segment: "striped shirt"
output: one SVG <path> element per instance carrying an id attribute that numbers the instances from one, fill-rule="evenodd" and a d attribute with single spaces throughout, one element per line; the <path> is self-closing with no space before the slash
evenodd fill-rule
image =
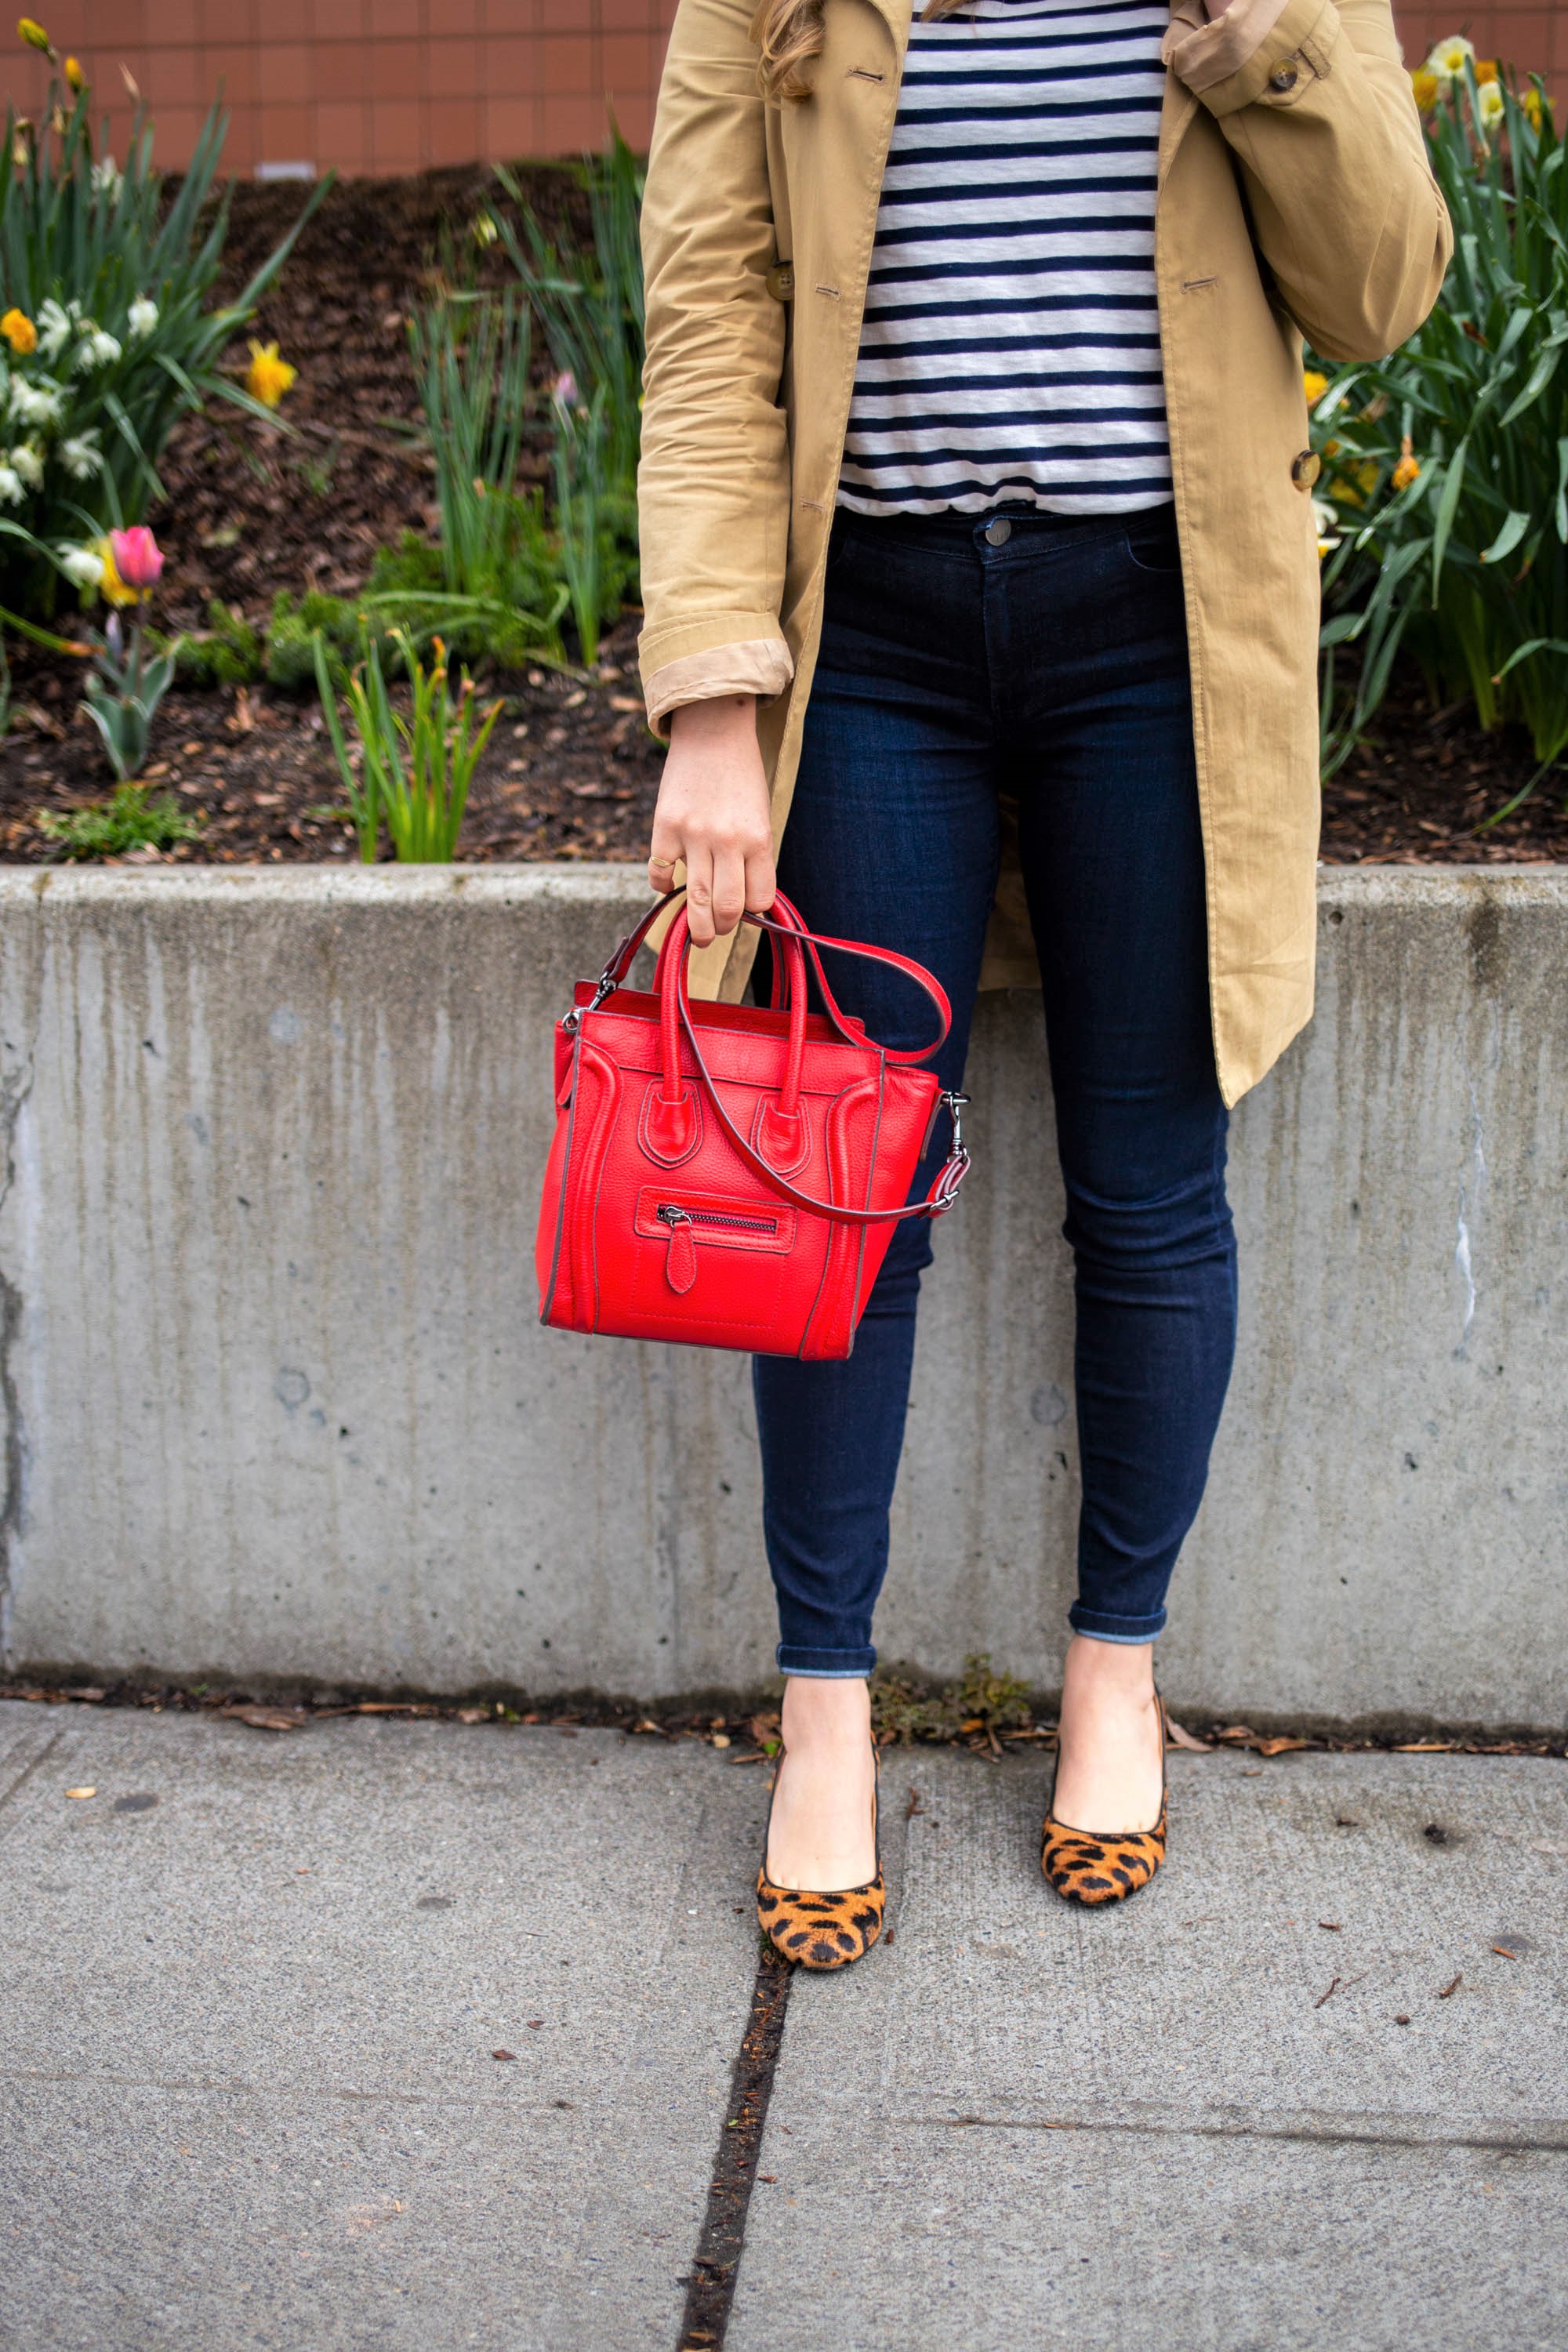
<path id="1" fill-rule="evenodd" d="M 1164 79 L 1159 47 L 1170 16 L 1166 0 L 974 0 L 957 16 L 913 25 L 880 201 L 837 502 L 860 513 L 980 511 L 1016 500 L 1066 514 L 1136 510 L 1173 496 L 1153 265 L 1157 153 Z"/>

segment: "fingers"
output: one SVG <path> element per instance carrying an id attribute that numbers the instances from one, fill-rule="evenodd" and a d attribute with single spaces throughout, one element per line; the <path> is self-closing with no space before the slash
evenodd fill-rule
<path id="1" fill-rule="evenodd" d="M 772 907 L 777 890 L 775 865 L 771 839 L 763 845 L 750 851 L 745 859 L 744 905 L 752 913 L 764 913 Z"/>
<path id="2" fill-rule="evenodd" d="M 732 840 L 714 845 L 712 890 L 712 913 L 715 930 L 721 937 L 731 933 L 739 922 L 746 903 L 746 866 L 743 849 Z"/>
<path id="3" fill-rule="evenodd" d="M 690 937 L 695 947 L 701 949 L 711 944 L 716 935 L 713 915 L 713 887 L 714 862 L 712 851 L 706 843 L 689 840 L 686 845 L 687 886 L 687 912 Z"/>
<path id="4" fill-rule="evenodd" d="M 674 887 L 677 865 L 682 854 L 682 845 L 678 830 L 669 824 L 661 812 L 656 810 L 650 844 L 647 874 L 649 887 L 658 895 L 668 894 Z"/>

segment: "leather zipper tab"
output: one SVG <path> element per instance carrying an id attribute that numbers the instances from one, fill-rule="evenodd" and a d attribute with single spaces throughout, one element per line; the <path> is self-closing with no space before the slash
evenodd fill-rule
<path id="1" fill-rule="evenodd" d="M 669 1228 L 669 1241 L 666 1264 L 667 1279 L 671 1289 L 682 1296 L 693 1286 L 697 1273 L 697 1260 L 693 1234 L 693 1221 L 686 1212 L 675 1206 L 661 1206 L 658 1213 L 659 1219 Z"/>

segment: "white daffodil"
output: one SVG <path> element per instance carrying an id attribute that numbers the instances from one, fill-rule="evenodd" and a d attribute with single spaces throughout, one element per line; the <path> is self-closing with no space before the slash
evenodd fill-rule
<path id="1" fill-rule="evenodd" d="M 87 373 L 95 368 L 111 365 L 121 357 L 121 345 L 116 338 L 89 320 L 83 321 L 82 339 L 73 361 L 73 373 Z"/>
<path id="2" fill-rule="evenodd" d="M 53 363 L 68 343 L 75 340 L 80 330 L 80 306 L 74 300 L 63 308 L 54 298 L 47 298 L 40 307 L 37 320 L 39 353 L 46 363 Z"/>
<path id="3" fill-rule="evenodd" d="M 95 589 L 101 585 L 104 574 L 102 558 L 89 547 L 63 545 L 56 550 L 57 562 L 63 574 L 76 586 Z"/>
<path id="4" fill-rule="evenodd" d="M 84 481 L 91 478 L 102 470 L 103 460 L 99 445 L 99 430 L 92 428 L 79 436 L 67 438 L 59 446 L 58 456 L 67 471 L 76 479 Z"/>
<path id="5" fill-rule="evenodd" d="M 1480 85 L 1478 92 L 1479 122 L 1484 130 L 1493 129 L 1503 118 L 1506 110 L 1504 95 L 1501 86 L 1494 81 Z"/>
<path id="6" fill-rule="evenodd" d="M 1476 54 L 1473 44 L 1460 35 L 1446 37 L 1435 45 L 1426 62 L 1428 69 L 1437 76 L 1440 83 L 1445 84 L 1462 75 L 1466 62 L 1474 59 Z"/>
<path id="7" fill-rule="evenodd" d="M 11 468 L 29 488 L 37 488 L 43 481 L 44 467 L 42 453 L 31 443 L 21 443 L 11 448 L 6 461 Z"/>
<path id="8" fill-rule="evenodd" d="M 26 487 L 18 474 L 7 464 L 0 463 L 0 504 L 14 506 L 22 503 L 26 495 Z"/>
<path id="9" fill-rule="evenodd" d="M 122 183 L 122 175 L 112 155 L 106 155 L 94 164 L 91 173 L 91 183 L 95 192 L 108 194 L 111 199 L 117 198 Z"/>
<path id="10" fill-rule="evenodd" d="M 129 331 L 132 338 L 140 340 L 151 335 L 158 325 L 160 314 L 158 305 L 148 297 L 141 296 L 130 304 L 128 315 Z"/>
<path id="11" fill-rule="evenodd" d="M 1321 560 L 1342 543 L 1342 538 L 1335 530 L 1338 517 L 1332 503 L 1325 499 L 1314 496 L 1311 502 L 1313 514 L 1318 534 L 1318 550 Z"/>
<path id="12" fill-rule="evenodd" d="M 11 378 L 8 405 L 12 417 L 31 427 L 48 426 L 60 421 L 63 404 L 58 387 L 47 379 L 38 379 L 30 383 L 20 376 Z"/>

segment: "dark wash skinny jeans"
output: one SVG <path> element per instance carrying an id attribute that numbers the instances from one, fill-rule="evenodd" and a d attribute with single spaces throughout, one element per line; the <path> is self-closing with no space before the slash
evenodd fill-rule
<path id="1" fill-rule="evenodd" d="M 953 1003 L 953 1030 L 935 1066 L 946 1087 L 960 1086 L 999 854 L 998 793 L 1016 796 L 1026 897 L 1039 957 L 1077 1301 L 1076 1393 L 1083 1487 L 1074 1628 L 1107 1639 L 1146 1642 L 1164 1626 L 1166 1585 L 1201 1496 L 1232 1360 L 1236 1316 L 1235 1241 L 1224 1181 L 1226 1117 L 1216 1080 L 1210 1028 L 1205 890 L 1183 601 L 1173 508 L 1126 517 L 1063 518 L 1012 507 L 988 516 L 836 518 L 830 550 L 824 630 L 779 879 L 815 929 L 901 950 L 935 971 Z M 911 1220 L 898 1229 L 847 1362 L 754 1360 L 767 1549 L 778 1599 L 784 1672 L 858 1677 L 873 1666 L 872 1614 L 887 1566 L 889 1509 L 905 1425 L 921 1270 L 931 1261 L 931 1226 Z M 837 956 L 829 971 L 841 1002 L 885 1045 L 909 1046 L 930 1037 L 929 1005 L 899 976 Z M 945 1147 L 939 1131 L 914 1189 L 924 1192 Z"/>

